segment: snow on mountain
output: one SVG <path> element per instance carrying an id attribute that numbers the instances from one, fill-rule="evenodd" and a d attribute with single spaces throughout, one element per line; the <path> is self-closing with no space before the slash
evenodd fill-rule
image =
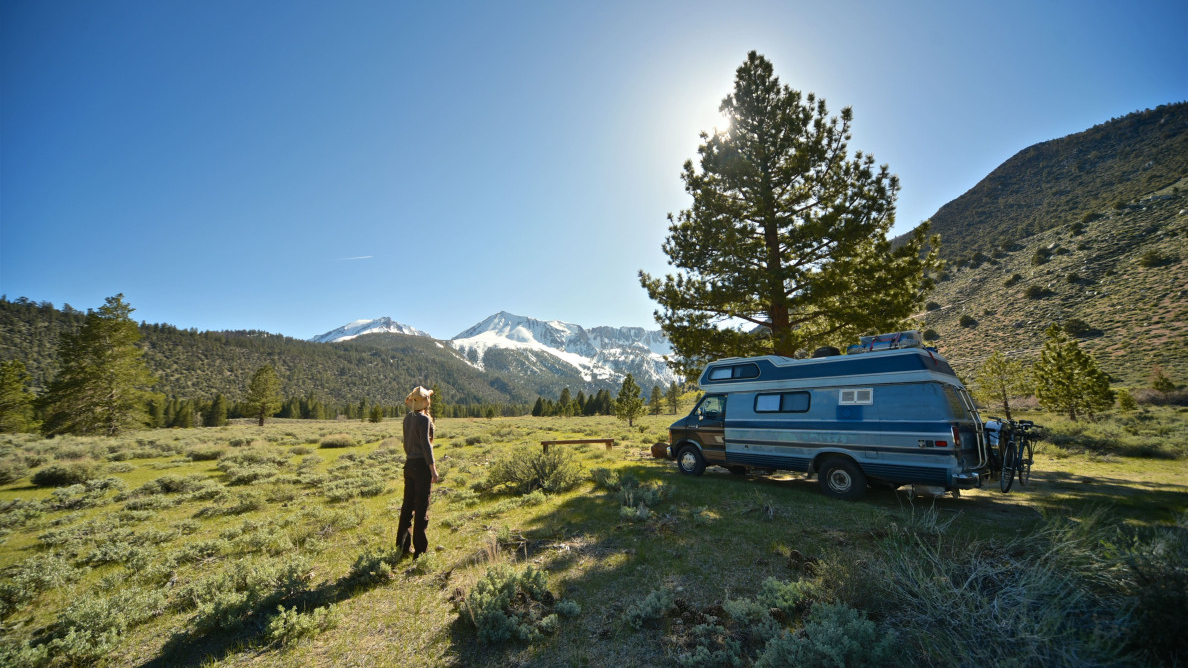
<path id="1" fill-rule="evenodd" d="M 311 338 L 310 341 L 319 343 L 348 341 L 362 335 L 377 333 L 395 333 L 433 338 L 428 334 L 413 327 L 396 322 L 387 316 L 382 318 L 357 320 L 324 334 Z"/>
<path id="2" fill-rule="evenodd" d="M 627 373 L 631 373 L 639 384 L 647 390 L 653 385 L 665 387 L 677 379 L 662 357 L 671 352 L 671 346 L 660 331 L 633 327 L 595 327 L 588 330 L 579 325 L 557 321 L 542 321 L 501 311 L 455 336 L 449 343 L 473 365 L 482 370 L 489 349 L 515 350 L 525 357 L 529 368 L 536 366 L 531 362 L 540 362 L 538 355 L 544 354 L 555 358 L 576 369 L 579 376 L 587 382 L 602 384 L 620 383 Z"/>

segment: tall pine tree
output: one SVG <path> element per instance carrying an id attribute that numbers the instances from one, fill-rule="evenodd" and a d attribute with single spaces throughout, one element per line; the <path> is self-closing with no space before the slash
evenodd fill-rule
<path id="1" fill-rule="evenodd" d="M 281 408 L 280 385 L 274 368 L 270 365 L 265 365 L 255 372 L 249 384 L 247 395 L 244 401 L 246 415 L 258 420 L 259 426 L 264 426 L 266 418 L 274 415 Z"/>
<path id="2" fill-rule="evenodd" d="M 672 382 L 670 385 L 665 397 L 667 402 L 670 413 L 675 415 L 679 409 L 679 403 L 681 394 L 679 386 L 676 382 Z"/>
<path id="3" fill-rule="evenodd" d="M 33 414 L 34 396 L 29 389 L 31 378 L 24 363 L 17 359 L 0 364 L 0 433 L 15 433 L 35 430 Z"/>
<path id="4" fill-rule="evenodd" d="M 886 236 L 894 222 L 894 204 L 900 184 L 885 164 L 876 170 L 872 155 L 847 153 L 853 112 L 847 106 L 838 117 L 830 117 L 824 101 L 780 84 L 769 61 L 752 51 L 736 72 L 734 91 L 723 100 L 720 110 L 730 123 L 727 131 L 702 136 L 699 170 L 687 160 L 682 176 L 693 205 L 673 219 L 663 249 L 679 272 L 658 279 L 640 271 L 641 284 L 661 307 L 655 317 L 675 349 L 674 366 L 685 377 L 695 377 L 707 361 L 721 357 L 769 354 L 792 356 L 797 349 L 852 339 L 860 334 L 895 329 L 912 312 L 930 285 L 926 270 L 937 265 L 936 238 L 927 238 L 927 223 L 919 227 L 895 250 Z"/>
<path id="5" fill-rule="evenodd" d="M 614 413 L 619 419 L 628 421 L 629 427 L 633 426 L 633 420 L 645 414 L 645 406 L 641 394 L 641 389 L 635 381 L 632 374 L 627 374 L 623 382 L 614 405 Z"/>
<path id="6" fill-rule="evenodd" d="M 226 426 L 228 409 L 226 400 L 221 393 L 217 393 L 209 408 L 204 415 L 204 425 L 208 427 Z"/>
<path id="7" fill-rule="evenodd" d="M 139 326 L 129 317 L 133 309 L 123 301 L 123 294 L 105 299 L 105 305 L 95 310 L 89 310 L 79 332 L 62 334 L 59 347 L 60 372 L 48 388 L 42 402 L 43 412 L 47 416 L 41 430 L 47 435 L 71 433 L 113 436 L 126 430 L 144 427 L 148 420 L 147 412 L 148 388 L 156 382 L 142 359 L 143 351 L 136 345 L 141 337 Z"/>

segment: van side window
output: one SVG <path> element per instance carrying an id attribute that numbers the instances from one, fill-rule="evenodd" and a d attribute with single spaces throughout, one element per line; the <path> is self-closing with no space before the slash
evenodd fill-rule
<path id="1" fill-rule="evenodd" d="M 709 380 L 726 380 L 731 378 L 733 367 L 726 366 L 728 367 L 718 367 L 710 370 Z"/>
<path id="2" fill-rule="evenodd" d="M 756 413 L 781 412 L 795 413 L 808 411 L 811 397 L 810 392 L 790 392 L 775 394 L 760 394 L 756 396 L 754 409 Z"/>
<path id="3" fill-rule="evenodd" d="M 841 389 L 839 395 L 839 405 L 869 405 L 873 404 L 873 388 L 854 388 L 852 389 Z"/>
<path id="4" fill-rule="evenodd" d="M 759 377 L 760 373 L 758 366 L 753 363 L 716 367 L 711 369 L 709 373 L 709 380 L 725 380 L 755 378 Z"/>

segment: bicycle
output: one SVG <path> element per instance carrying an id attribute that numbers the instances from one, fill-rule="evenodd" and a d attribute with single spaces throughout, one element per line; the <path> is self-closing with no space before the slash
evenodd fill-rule
<path id="1" fill-rule="evenodd" d="M 997 442 L 999 449 L 999 461 L 1001 466 L 1000 481 L 1000 490 L 1005 493 L 1010 491 L 1017 476 L 1020 486 L 1026 486 L 1030 480 L 1031 470 L 1034 460 L 1034 436 L 1032 430 L 1036 428 L 1034 422 L 1026 420 L 1018 421 L 990 417 L 999 423 Z"/>

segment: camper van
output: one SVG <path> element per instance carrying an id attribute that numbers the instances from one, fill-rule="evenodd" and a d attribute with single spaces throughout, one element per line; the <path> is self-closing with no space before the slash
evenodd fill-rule
<path id="1" fill-rule="evenodd" d="M 943 494 L 981 486 L 989 474 L 989 454 L 981 420 L 974 402 L 947 361 L 935 349 L 924 347 L 916 330 L 865 338 L 842 354 L 835 348 L 820 350 L 809 360 L 773 356 L 722 359 L 708 364 L 698 381 L 705 394 L 690 414 L 670 426 L 667 454 L 685 475 L 700 476 L 708 466 L 719 466 L 739 475 L 758 470 L 785 470 L 815 474 L 825 495 L 850 500 L 863 496 L 869 483 L 894 488 L 911 484 L 920 493 Z"/>

